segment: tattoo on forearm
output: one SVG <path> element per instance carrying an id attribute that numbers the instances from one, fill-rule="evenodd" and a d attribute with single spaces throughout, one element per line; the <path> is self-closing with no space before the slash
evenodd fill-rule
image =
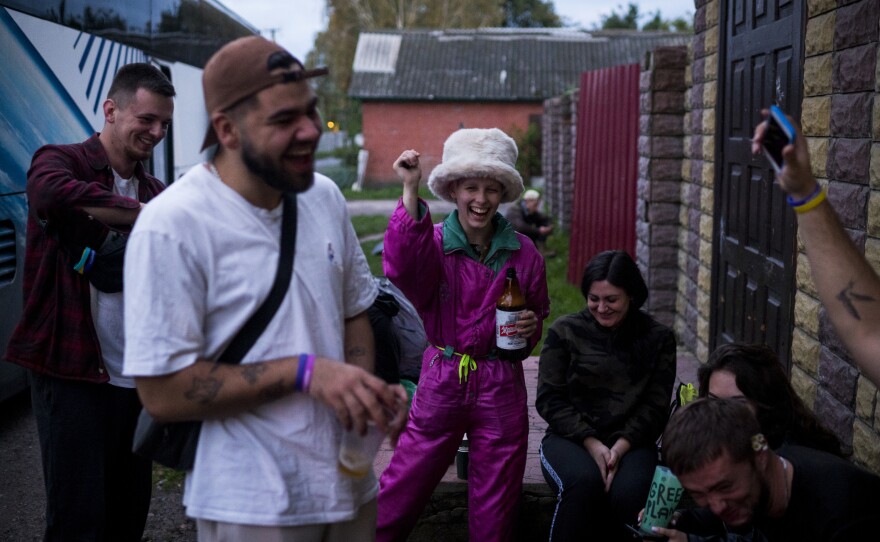
<path id="1" fill-rule="evenodd" d="M 250 384 L 256 384 L 259 378 L 262 373 L 266 372 L 267 368 L 264 364 L 250 364 L 242 366 L 241 371 L 242 377 Z"/>
<path id="2" fill-rule="evenodd" d="M 217 395 L 223 384 L 223 381 L 217 378 L 210 377 L 208 378 L 194 378 L 190 389 L 186 391 L 184 395 L 186 399 L 193 400 L 201 404 L 206 404 L 211 402 Z"/>
<path id="3" fill-rule="evenodd" d="M 359 346 L 352 346 L 347 352 L 347 358 L 351 359 L 354 358 L 358 358 L 362 357 L 366 355 L 366 348 Z"/>
<path id="4" fill-rule="evenodd" d="M 261 390 L 259 395 L 263 398 L 270 401 L 278 399 L 285 395 L 284 385 L 283 381 L 278 381 L 278 382 L 271 384 L 262 390 Z"/>
<path id="5" fill-rule="evenodd" d="M 854 302 L 872 302 L 876 300 L 872 296 L 858 293 L 853 291 L 854 285 L 854 281 L 850 281 L 846 288 L 845 288 L 837 295 L 837 299 L 842 303 L 844 307 L 851 316 L 857 320 L 861 320 L 860 314 L 857 309 Z"/>

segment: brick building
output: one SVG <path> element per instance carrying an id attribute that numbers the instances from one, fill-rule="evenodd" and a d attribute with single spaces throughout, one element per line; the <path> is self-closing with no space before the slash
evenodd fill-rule
<path id="1" fill-rule="evenodd" d="M 473 128 L 497 127 L 512 135 L 524 132 L 531 121 L 540 125 L 544 99 L 575 89 L 581 72 L 593 69 L 641 61 L 646 52 L 658 46 L 688 43 L 690 35 L 620 31 L 590 33 L 565 29 L 509 29 L 485 28 L 466 30 L 413 30 L 365 32 L 360 35 L 348 94 L 362 102 L 364 149 L 369 153 L 364 185 L 397 182 L 390 167 L 402 150 L 412 147 L 420 151 L 425 178 L 441 158 L 443 142 L 451 132 L 462 127 Z"/>

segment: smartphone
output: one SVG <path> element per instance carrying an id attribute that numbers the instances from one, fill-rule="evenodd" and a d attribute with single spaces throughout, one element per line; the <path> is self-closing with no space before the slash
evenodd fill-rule
<path id="1" fill-rule="evenodd" d="M 645 540 L 663 542 L 667 541 L 667 537 L 665 536 L 653 533 L 646 533 L 637 527 L 629 524 L 624 524 L 627 529 L 632 532 L 634 536 L 641 540 Z"/>
<path id="2" fill-rule="evenodd" d="M 762 140 L 762 146 L 765 154 L 774 170 L 779 174 L 784 164 L 782 156 L 782 151 L 785 146 L 794 143 L 796 135 L 793 125 L 789 122 L 784 113 L 777 105 L 771 105 L 769 115 L 767 121 L 767 127 Z"/>

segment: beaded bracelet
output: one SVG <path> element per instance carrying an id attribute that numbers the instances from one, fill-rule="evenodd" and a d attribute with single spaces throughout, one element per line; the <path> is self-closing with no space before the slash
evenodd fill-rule
<path id="1" fill-rule="evenodd" d="M 824 201 L 825 201 L 827 197 L 827 193 L 823 187 L 814 198 L 813 196 L 800 205 L 793 207 L 796 213 L 802 214 L 810 211 L 814 209 Z"/>

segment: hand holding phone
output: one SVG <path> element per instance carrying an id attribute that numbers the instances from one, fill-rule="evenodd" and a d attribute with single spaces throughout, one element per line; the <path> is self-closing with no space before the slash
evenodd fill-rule
<path id="1" fill-rule="evenodd" d="M 782 151 L 785 146 L 794 143 L 796 135 L 795 127 L 789 122 L 783 111 L 777 105 L 771 105 L 769 109 L 769 115 L 766 121 L 766 128 L 762 137 L 761 144 L 765 154 L 776 173 L 781 173 L 784 163 L 782 156 Z"/>

